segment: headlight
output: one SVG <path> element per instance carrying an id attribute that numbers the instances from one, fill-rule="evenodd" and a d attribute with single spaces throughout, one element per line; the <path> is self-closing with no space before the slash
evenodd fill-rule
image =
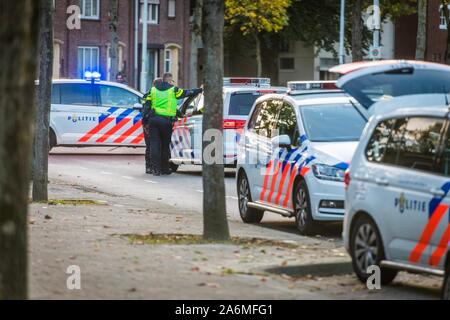
<path id="1" fill-rule="evenodd" d="M 331 166 L 323 164 L 313 164 L 312 166 L 312 170 L 315 176 L 319 179 L 326 180 L 343 182 L 344 180 L 345 170 L 341 169 Z"/>

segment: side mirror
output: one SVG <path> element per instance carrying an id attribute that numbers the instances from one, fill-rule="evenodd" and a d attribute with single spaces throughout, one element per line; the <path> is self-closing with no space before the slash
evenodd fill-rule
<path id="1" fill-rule="evenodd" d="M 143 107 L 141 104 L 137 103 L 136 102 L 133 106 L 133 110 L 142 111 Z"/>
<path id="2" fill-rule="evenodd" d="M 278 135 L 280 136 L 273 137 L 271 140 L 272 146 L 276 148 L 276 147 L 285 148 L 290 148 L 292 144 L 290 137 L 287 135 Z"/>
<path id="3" fill-rule="evenodd" d="M 193 114 L 194 108 L 190 108 L 186 110 L 185 115 L 187 117 L 192 116 Z"/>

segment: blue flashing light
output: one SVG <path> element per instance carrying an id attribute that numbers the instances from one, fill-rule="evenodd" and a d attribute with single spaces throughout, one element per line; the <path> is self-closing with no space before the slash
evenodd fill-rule
<path id="1" fill-rule="evenodd" d="M 92 81 L 99 81 L 101 77 L 101 74 L 99 72 L 95 71 L 85 71 L 84 75 L 85 79 L 85 80 Z"/>

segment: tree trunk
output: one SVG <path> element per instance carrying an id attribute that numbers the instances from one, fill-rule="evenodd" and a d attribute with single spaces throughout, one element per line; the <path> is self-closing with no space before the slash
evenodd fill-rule
<path id="1" fill-rule="evenodd" d="M 362 43 L 363 31 L 362 8 L 362 0 L 354 0 L 352 8 L 352 28 L 351 32 L 352 52 L 352 62 L 363 61 L 363 52 Z"/>
<path id="2" fill-rule="evenodd" d="M 37 51 L 39 2 L 34 0 L 0 1 L 0 64 L 0 206 L 0 299 L 27 299 L 27 213 L 33 131 L 36 60 Z"/>
<path id="3" fill-rule="evenodd" d="M 119 40 L 117 32 L 118 26 L 118 0 L 109 0 L 109 19 L 110 41 L 109 53 L 110 59 L 110 80 L 115 82 L 119 70 L 118 69 L 119 62 L 118 59 L 118 44 Z"/>
<path id="4" fill-rule="evenodd" d="M 201 31 L 202 19 L 202 10 L 203 0 L 196 0 L 195 5 L 193 16 L 191 17 L 190 36 L 190 67 L 189 86 L 194 88 L 199 86 L 198 69 L 198 61 L 199 49 L 202 45 Z"/>
<path id="5" fill-rule="evenodd" d="M 254 34 L 255 46 L 256 59 L 257 67 L 257 77 L 261 77 L 262 75 L 262 66 L 261 47 L 261 41 L 260 41 L 258 33 L 255 32 Z"/>
<path id="6" fill-rule="evenodd" d="M 222 127 L 223 117 L 223 38 L 224 16 L 224 4 L 222 0 L 209 0 L 204 2 L 203 7 L 202 32 L 205 61 L 205 77 L 204 81 L 205 97 L 205 105 L 203 117 L 203 176 L 203 203 L 204 229 L 203 238 L 213 240 L 229 240 L 229 231 L 226 213 L 223 156 L 223 131 Z M 207 147 L 213 145 L 215 151 L 214 154 L 217 161 L 206 161 L 208 156 L 207 151 Z M 213 142 L 208 141 L 205 137 L 214 134 Z"/>
<path id="7" fill-rule="evenodd" d="M 418 27 L 416 43 L 416 47 L 415 60 L 425 60 L 426 43 L 426 39 L 427 33 L 426 35 L 427 19 L 427 0 L 418 0 Z"/>
<path id="8" fill-rule="evenodd" d="M 443 8 L 445 17 L 446 17 L 447 31 L 446 51 L 445 52 L 445 62 L 446 64 L 450 64 L 450 18 L 448 6 L 448 1 L 442 1 Z"/>
<path id="9" fill-rule="evenodd" d="M 35 135 L 33 167 L 33 186 L 32 193 L 33 201 L 48 201 L 48 192 L 47 188 L 48 176 L 49 129 L 51 101 L 52 78 L 53 66 L 53 28 L 52 24 L 53 10 L 53 5 L 52 0 L 39 0 L 40 6 L 39 29 L 39 86 L 37 92 L 37 109 L 35 127 Z"/>

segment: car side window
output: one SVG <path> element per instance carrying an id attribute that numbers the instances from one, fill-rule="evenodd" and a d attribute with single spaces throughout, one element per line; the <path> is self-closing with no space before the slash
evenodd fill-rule
<path id="1" fill-rule="evenodd" d="M 388 148 L 388 143 L 389 143 L 392 130 L 395 124 L 395 120 L 388 120 L 379 123 L 375 129 L 369 141 L 368 145 L 366 149 L 366 156 L 369 161 L 374 162 L 386 162 L 384 160 L 385 154 Z"/>
<path id="2" fill-rule="evenodd" d="M 299 132 L 297 128 L 297 124 L 296 115 L 294 110 L 292 106 L 287 103 L 283 103 L 279 114 L 277 124 L 278 122 L 278 135 L 288 135 L 290 138 L 293 146 L 297 146 L 298 142 Z"/>
<path id="3" fill-rule="evenodd" d="M 449 130 L 445 139 L 445 143 L 443 153 L 442 151 L 442 156 L 440 166 L 440 173 L 444 175 L 445 176 L 450 176 L 450 130 Z"/>
<path id="4" fill-rule="evenodd" d="M 424 117 L 415 117 L 409 119 L 402 138 L 399 145 L 398 160 L 397 164 L 403 167 L 431 172 L 436 172 L 435 166 L 441 140 L 441 133 L 445 123 L 444 119 L 440 119 Z"/>
<path id="5" fill-rule="evenodd" d="M 407 168 L 431 172 L 436 172 L 435 164 L 439 150 L 441 132 L 444 126 L 445 121 L 441 119 L 426 117 L 413 117 L 409 118 L 395 119 L 382 122 L 376 128 L 369 142 L 366 152 L 366 156 L 369 161 L 388 164 L 392 164 Z"/>
<path id="6" fill-rule="evenodd" d="M 65 84 L 60 84 L 60 94 L 61 104 L 72 105 L 83 105 L 94 106 L 98 105 L 95 91 L 93 85 L 89 84 L 73 83 L 69 83 Z"/>
<path id="7" fill-rule="evenodd" d="M 113 107 L 132 108 L 136 104 L 140 104 L 140 100 L 139 96 L 125 89 L 113 86 L 105 85 L 100 85 L 100 97 L 102 106 L 109 107 Z"/>
<path id="8" fill-rule="evenodd" d="M 268 138 L 273 138 L 277 133 L 277 116 L 283 102 L 276 100 L 267 100 L 262 103 L 261 108 L 256 118 L 255 124 L 253 129 L 255 133 L 261 136 Z"/>
<path id="9" fill-rule="evenodd" d="M 255 132 L 256 133 L 254 129 L 256 124 L 256 122 L 258 118 L 258 116 L 261 110 L 262 106 L 264 102 L 262 103 L 257 104 L 248 122 L 248 128 L 251 132 Z"/>
<path id="10" fill-rule="evenodd" d="M 52 93 L 51 100 L 51 104 L 59 104 L 61 103 L 60 90 L 60 85 L 58 84 L 53 84 L 52 87 Z"/>
<path id="11" fill-rule="evenodd" d="M 193 115 L 200 115 L 203 113 L 204 109 L 204 96 L 205 95 L 201 94 L 195 99 L 195 104 L 193 107 Z"/>

